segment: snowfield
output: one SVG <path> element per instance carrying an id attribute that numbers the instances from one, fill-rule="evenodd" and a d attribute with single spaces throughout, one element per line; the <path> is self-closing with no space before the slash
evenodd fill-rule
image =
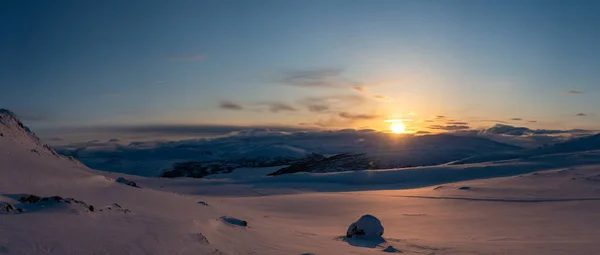
<path id="1" fill-rule="evenodd" d="M 406 254 L 600 254 L 600 216 L 600 151 L 576 151 L 484 163 L 320 174 L 305 173 L 266 177 L 274 168 L 246 168 L 204 179 L 162 179 L 103 172 L 89 169 L 78 161 L 61 156 L 42 144 L 10 114 L 0 111 L 0 208 L 9 204 L 24 211 L 0 211 L 0 254 L 291 254 L 381 254 L 385 251 Z M 349 226 L 366 213 L 378 217 L 385 231 L 381 239 L 346 238 Z M 41 198 L 59 196 L 64 200 L 27 201 L 19 198 L 35 195 Z M 118 177 L 134 182 L 139 188 L 128 185 Z M 64 202 L 68 197 L 80 202 Z"/>

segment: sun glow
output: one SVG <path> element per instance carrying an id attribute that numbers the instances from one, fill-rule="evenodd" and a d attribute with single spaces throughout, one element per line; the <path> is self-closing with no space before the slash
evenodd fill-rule
<path id="1" fill-rule="evenodd" d="M 404 133 L 406 132 L 406 128 L 404 124 L 399 122 L 395 122 L 390 125 L 390 128 L 392 132 L 397 134 Z"/>

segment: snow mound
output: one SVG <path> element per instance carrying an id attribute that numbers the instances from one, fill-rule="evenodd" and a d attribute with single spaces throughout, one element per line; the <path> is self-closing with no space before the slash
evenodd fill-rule
<path id="1" fill-rule="evenodd" d="M 381 223 L 379 219 L 374 216 L 368 214 L 362 216 L 359 220 L 351 224 L 347 230 L 346 237 L 351 238 L 356 236 L 365 237 L 376 237 L 378 238 L 382 236 L 384 232 L 384 228 Z"/>

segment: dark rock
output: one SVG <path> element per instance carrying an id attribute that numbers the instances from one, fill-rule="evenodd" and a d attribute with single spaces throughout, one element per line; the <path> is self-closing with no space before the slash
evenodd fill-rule
<path id="1" fill-rule="evenodd" d="M 19 198 L 19 201 L 23 203 L 36 203 L 41 200 L 41 198 L 37 196 L 33 195 L 28 195 L 30 196 L 24 197 Z"/>
<path id="2" fill-rule="evenodd" d="M 6 204 L 1 207 L 0 206 L 0 210 L 8 212 L 10 212 L 14 210 L 14 207 L 10 204 L 6 203 L 8 204 Z"/>
<path id="3" fill-rule="evenodd" d="M 197 203 L 205 206 L 209 206 L 209 204 L 205 202 L 201 201 L 200 201 Z"/>
<path id="4" fill-rule="evenodd" d="M 388 246 L 387 248 L 383 249 L 383 252 L 394 253 L 400 253 L 401 251 L 397 249 L 392 246 Z"/>
<path id="5" fill-rule="evenodd" d="M 463 187 L 459 187 L 458 190 L 471 190 L 471 187 L 467 186 L 461 186 Z"/>
<path id="6" fill-rule="evenodd" d="M 365 154 L 361 154 L 345 153 L 336 155 L 329 157 L 325 157 L 321 155 L 312 153 L 312 156 L 305 158 L 305 159 L 267 175 L 272 176 L 302 172 L 333 172 L 348 171 L 370 169 L 376 169 L 377 165 Z"/>
<path id="7" fill-rule="evenodd" d="M 123 177 L 118 177 L 116 180 L 116 182 L 124 184 L 130 186 L 138 188 L 140 188 L 135 182 L 128 180 Z"/>
<path id="8" fill-rule="evenodd" d="M 220 218 L 222 221 L 233 225 L 242 226 L 240 227 L 245 227 L 248 225 L 247 221 L 246 221 L 231 217 L 224 216 Z"/>
<path id="9" fill-rule="evenodd" d="M 50 198 L 57 202 L 61 201 L 64 199 L 62 197 L 58 196 L 54 196 L 50 197 Z"/>
<path id="10" fill-rule="evenodd" d="M 89 211 L 94 212 L 94 206 L 91 205 L 88 207 Z"/>

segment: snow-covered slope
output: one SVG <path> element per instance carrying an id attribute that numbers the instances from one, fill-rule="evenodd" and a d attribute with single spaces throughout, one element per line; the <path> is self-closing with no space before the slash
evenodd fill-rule
<path id="1" fill-rule="evenodd" d="M 215 212 L 209 207 L 200 207 L 191 199 L 164 192 L 135 188 L 116 182 L 111 178 L 89 169 L 76 161 L 54 155 L 10 112 L 3 110 L 0 115 L 3 119 L 0 128 L 0 205 L 10 204 L 25 211 L 19 213 L 11 212 L 0 212 L 0 254 L 213 254 L 218 248 L 206 243 L 201 233 L 212 228 L 210 224 L 221 215 Z M 59 196 L 63 198 L 73 198 L 86 204 L 49 201 L 40 201 L 34 204 L 20 202 L 19 198 L 24 197 L 30 194 L 42 197 Z M 91 212 L 90 205 L 94 208 Z"/>

